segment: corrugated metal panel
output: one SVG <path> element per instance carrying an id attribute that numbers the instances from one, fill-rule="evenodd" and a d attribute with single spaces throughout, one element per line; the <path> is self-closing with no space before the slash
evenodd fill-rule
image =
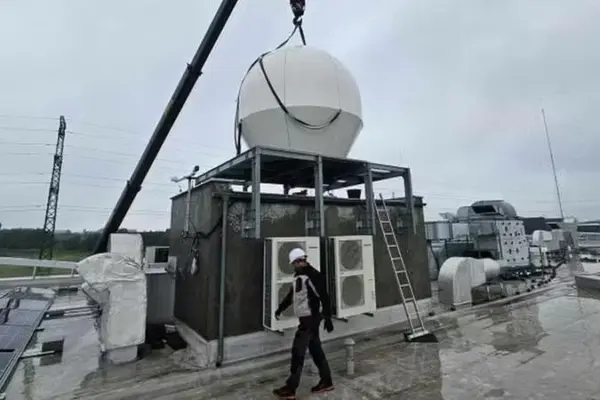
<path id="1" fill-rule="evenodd" d="M 156 324 L 169 323 L 174 321 L 174 305 L 175 283 L 174 278 L 163 269 L 146 269 L 147 285 L 147 324 Z"/>
<path id="2" fill-rule="evenodd" d="M 449 240 L 453 238 L 452 229 L 452 223 L 449 221 L 436 221 L 432 222 L 426 222 L 425 225 L 426 236 L 427 240 Z"/>

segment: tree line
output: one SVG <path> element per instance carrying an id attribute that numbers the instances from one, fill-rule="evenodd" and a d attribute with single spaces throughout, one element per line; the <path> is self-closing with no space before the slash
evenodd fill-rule
<path id="1" fill-rule="evenodd" d="M 65 231 L 55 232 L 55 244 L 54 251 L 58 252 L 91 253 L 101 233 L 100 231 L 87 231 L 79 232 Z M 27 250 L 40 248 L 43 240 L 43 229 L 26 229 L 22 228 L 10 229 L 0 229 L 0 249 Z M 117 232 L 125 233 L 130 232 L 140 233 L 146 246 L 169 246 L 169 230 L 163 231 L 140 231 L 121 229 Z"/>

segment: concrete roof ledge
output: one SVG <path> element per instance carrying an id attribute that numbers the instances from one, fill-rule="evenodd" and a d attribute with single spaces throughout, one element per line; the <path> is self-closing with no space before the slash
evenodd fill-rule
<path id="1" fill-rule="evenodd" d="M 592 290 L 596 290 L 600 291 L 600 274 L 596 273 L 576 272 L 574 275 L 575 284 L 577 288 L 582 289 Z"/>

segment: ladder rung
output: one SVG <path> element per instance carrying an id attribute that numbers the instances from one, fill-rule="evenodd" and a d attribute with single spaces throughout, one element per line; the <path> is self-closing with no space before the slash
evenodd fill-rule
<path id="1" fill-rule="evenodd" d="M 405 274 L 407 273 L 405 269 L 395 269 L 395 272 L 398 273 L 405 273 Z"/>
<path id="2" fill-rule="evenodd" d="M 415 300 L 416 299 L 412 298 L 405 297 L 404 300 L 405 304 L 408 300 L 408 302 L 414 302 Z"/>
<path id="3" fill-rule="evenodd" d="M 392 257 L 391 260 L 394 261 L 400 260 L 403 258 L 397 257 Z"/>
<path id="4" fill-rule="evenodd" d="M 400 287 L 410 287 L 410 284 L 401 284 Z"/>

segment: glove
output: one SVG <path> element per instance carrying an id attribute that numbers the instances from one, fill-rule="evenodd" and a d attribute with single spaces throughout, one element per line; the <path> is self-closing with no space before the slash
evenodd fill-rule
<path id="1" fill-rule="evenodd" d="M 280 318 L 281 313 L 280 311 L 276 311 L 274 315 L 276 320 L 279 320 Z"/>
<path id="2" fill-rule="evenodd" d="M 324 326 L 327 332 L 330 333 L 334 330 L 334 327 L 331 318 L 326 318 L 324 322 Z"/>

